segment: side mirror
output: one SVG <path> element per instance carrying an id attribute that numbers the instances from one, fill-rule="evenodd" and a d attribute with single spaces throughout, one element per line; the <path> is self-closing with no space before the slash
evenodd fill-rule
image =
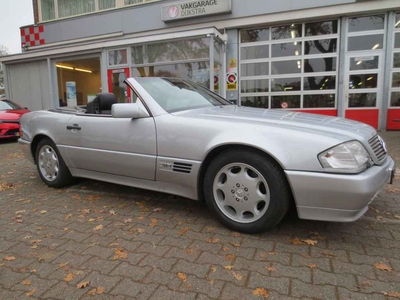
<path id="1" fill-rule="evenodd" d="M 128 118 L 133 119 L 144 118 L 149 117 L 149 114 L 145 111 L 136 103 L 116 103 L 118 104 L 113 104 L 112 107 L 111 113 L 113 118 Z"/>
<path id="2" fill-rule="evenodd" d="M 28 110 L 28 107 L 24 107 L 24 109 Z"/>

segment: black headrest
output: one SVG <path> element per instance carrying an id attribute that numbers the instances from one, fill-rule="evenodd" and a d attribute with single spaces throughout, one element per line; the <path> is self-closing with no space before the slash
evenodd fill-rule
<path id="1" fill-rule="evenodd" d="M 110 111 L 113 104 L 117 103 L 117 99 L 115 95 L 112 93 L 101 93 L 103 94 L 98 94 L 97 96 L 99 99 L 99 106 L 100 112 L 105 111 L 103 110 Z"/>
<path id="2" fill-rule="evenodd" d="M 111 108 L 113 104 L 117 103 L 117 99 L 115 95 L 112 93 L 101 93 L 96 95 L 96 96 L 91 102 L 87 103 L 87 106 L 86 113 L 91 114 L 111 114 Z"/>

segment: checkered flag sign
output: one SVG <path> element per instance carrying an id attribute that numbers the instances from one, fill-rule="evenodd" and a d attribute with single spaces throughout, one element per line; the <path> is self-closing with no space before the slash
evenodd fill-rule
<path id="1" fill-rule="evenodd" d="M 45 40 L 43 37 L 44 27 L 45 26 L 42 25 L 38 26 L 32 26 L 19 29 L 21 30 L 21 47 L 25 47 L 27 46 L 29 47 L 41 45 L 45 44 Z"/>

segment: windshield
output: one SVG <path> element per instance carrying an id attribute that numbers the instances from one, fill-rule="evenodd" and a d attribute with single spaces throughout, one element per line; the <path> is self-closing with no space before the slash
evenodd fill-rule
<path id="1" fill-rule="evenodd" d="M 4 111 L 5 110 L 19 110 L 22 108 L 20 107 L 14 103 L 10 102 L 11 101 L 6 101 L 2 100 L 1 102 L 0 100 L 0 110 Z"/>
<path id="2" fill-rule="evenodd" d="M 200 85 L 182 79 L 166 78 L 135 78 L 140 85 L 146 90 L 163 109 L 169 113 L 191 109 L 226 105 L 230 105 L 232 104 L 223 98 Z"/>

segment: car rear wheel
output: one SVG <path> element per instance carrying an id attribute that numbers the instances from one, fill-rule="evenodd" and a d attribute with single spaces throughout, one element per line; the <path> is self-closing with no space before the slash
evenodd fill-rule
<path id="1" fill-rule="evenodd" d="M 204 192 L 207 204 L 213 212 L 215 212 L 221 222 L 228 227 L 234 230 L 246 233 L 255 233 L 267 230 L 278 224 L 287 212 L 291 201 L 291 191 L 286 178 L 281 168 L 271 159 L 254 151 L 233 150 L 223 152 L 212 161 L 206 172 L 204 183 Z"/>
<path id="2" fill-rule="evenodd" d="M 40 176 L 45 183 L 50 187 L 56 188 L 60 188 L 69 185 L 73 182 L 73 178 L 70 172 L 60 154 L 55 144 L 51 140 L 46 138 L 40 141 L 37 146 L 36 153 L 36 162 L 38 171 Z"/>

